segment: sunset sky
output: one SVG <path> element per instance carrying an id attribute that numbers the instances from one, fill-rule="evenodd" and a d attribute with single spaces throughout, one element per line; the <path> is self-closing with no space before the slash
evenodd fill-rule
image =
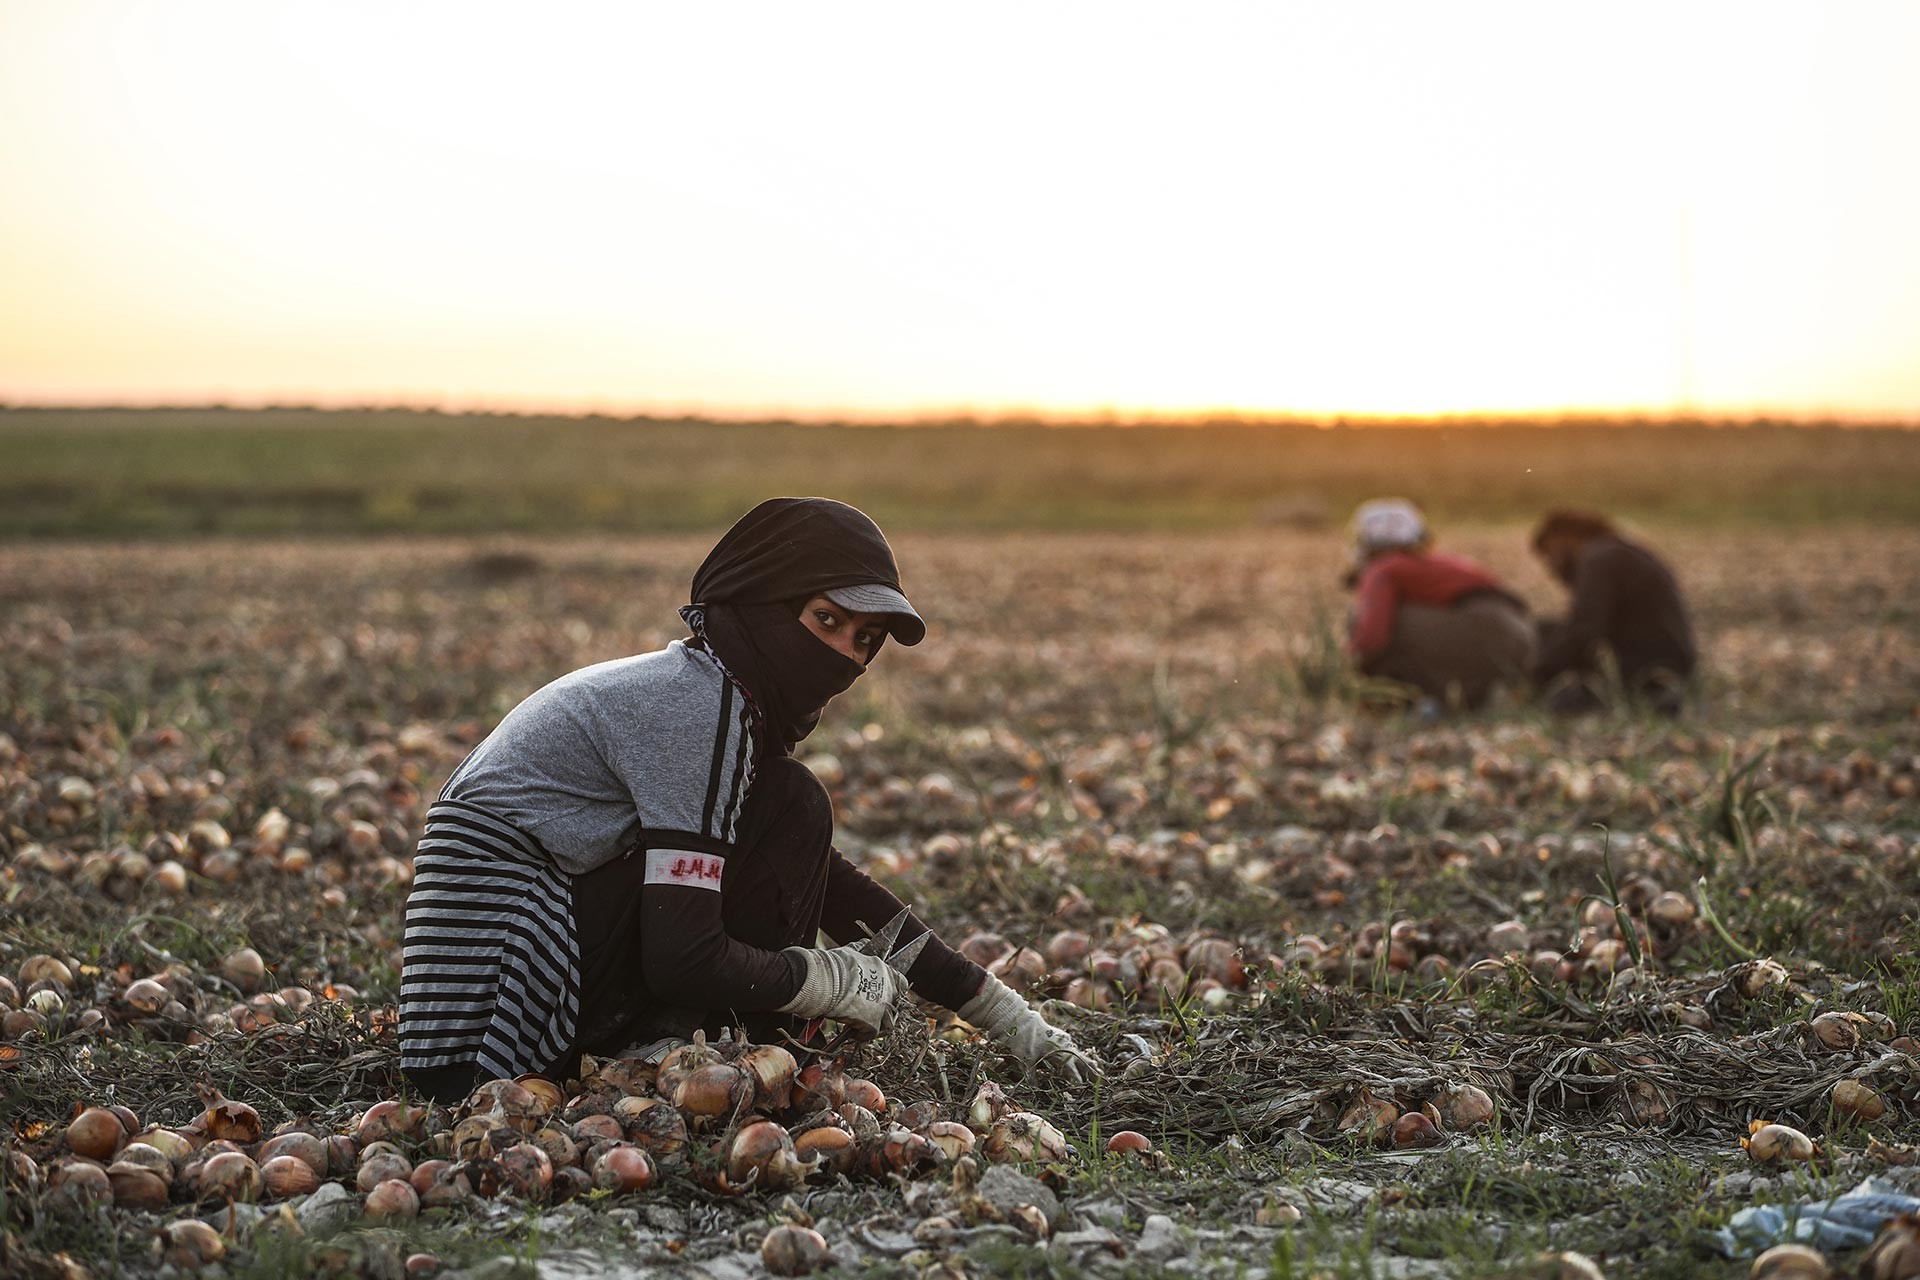
<path id="1" fill-rule="evenodd" d="M 878 415 L 968 411 L 1424 414 L 1576 409 L 1920 417 L 1920 4 L 781 5 L 0 2 L 0 397 L 16 402 L 403 401 L 458 407 Z"/>

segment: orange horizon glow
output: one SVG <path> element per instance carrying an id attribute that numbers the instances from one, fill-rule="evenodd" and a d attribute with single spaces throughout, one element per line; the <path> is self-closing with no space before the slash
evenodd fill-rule
<path id="1" fill-rule="evenodd" d="M 1906 4 L 1624 6 L 1605 19 L 1526 4 L 1293 9 L 978 6 L 961 15 L 877 5 L 702 11 L 613 4 L 292 6 L 228 0 L 165 6 L 0 3 L 0 402 L 394 405 L 458 411 L 871 421 L 1034 418 L 1046 421 L 1668 419 L 1907 422 L 1920 414 L 1920 167 L 1898 163 L 1920 94 L 1904 63 L 1920 42 L 1920 9 Z"/>

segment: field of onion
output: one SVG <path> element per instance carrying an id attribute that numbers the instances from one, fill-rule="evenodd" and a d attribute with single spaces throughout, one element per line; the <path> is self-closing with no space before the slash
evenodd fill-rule
<path id="1" fill-rule="evenodd" d="M 427 805 L 460 756 L 522 695 L 573 667 L 663 644 L 705 538 L 0 546 L 0 1275 L 511 1274 L 796 1274 L 825 1258 L 845 1272 L 924 1275 L 1747 1276 L 1711 1240 L 1741 1209 L 1807 1201 L 1863 1182 L 1920 1195 L 1920 624 L 1920 530 L 1826 530 L 1663 535 L 1694 604 L 1707 664 L 1699 707 L 1676 723 L 1620 715 L 1561 724 L 1524 705 L 1434 724 L 1364 710 L 1339 658 L 1341 547 L 1327 534 L 916 536 L 898 545 L 909 588 L 934 625 L 918 650 L 890 648 L 801 750 L 835 797 L 840 846 L 1076 1033 L 1105 1068 L 1096 1087 L 1020 1079 L 944 1010 L 829 1064 L 721 1043 L 650 1073 L 594 1062 L 581 1080 L 496 1082 L 457 1109 L 416 1107 L 396 1070 L 391 1010 L 411 849 Z M 1452 543 L 1507 573 L 1543 611 L 1559 603 L 1513 526 L 1465 530 Z M 1893 1235 L 1877 1249 L 1829 1247 L 1834 1274 L 1906 1276 Z"/>

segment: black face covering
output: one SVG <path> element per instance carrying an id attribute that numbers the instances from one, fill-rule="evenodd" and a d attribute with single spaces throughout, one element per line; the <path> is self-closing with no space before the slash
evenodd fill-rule
<path id="1" fill-rule="evenodd" d="M 747 691 L 766 731 L 762 743 L 767 751 L 785 755 L 814 730 L 828 701 L 852 685 L 866 668 L 823 643 L 783 604 L 721 605 L 683 607 L 681 613 L 695 633 Z"/>
<path id="2" fill-rule="evenodd" d="M 776 498 L 758 505 L 731 528 L 693 576 L 692 604 L 680 610 L 690 627 L 749 693 L 765 728 L 764 748 L 784 755 L 815 729 L 826 702 L 852 685 L 866 668 L 828 646 L 804 626 L 791 604 L 835 588 L 881 582 L 899 590 L 898 567 L 880 529 L 858 509 L 826 499 Z"/>

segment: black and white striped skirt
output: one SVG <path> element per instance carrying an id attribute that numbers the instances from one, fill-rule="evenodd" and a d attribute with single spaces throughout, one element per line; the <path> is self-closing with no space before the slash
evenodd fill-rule
<path id="1" fill-rule="evenodd" d="M 462 802 L 442 800 L 431 806 L 414 859 L 414 879 L 406 910 L 399 1023 L 403 1070 L 418 1071 L 473 1064 L 486 1078 L 552 1070 L 573 1047 L 580 1006 L 580 952 L 573 922 L 571 877 L 555 868 L 533 839 L 484 810 Z"/>

